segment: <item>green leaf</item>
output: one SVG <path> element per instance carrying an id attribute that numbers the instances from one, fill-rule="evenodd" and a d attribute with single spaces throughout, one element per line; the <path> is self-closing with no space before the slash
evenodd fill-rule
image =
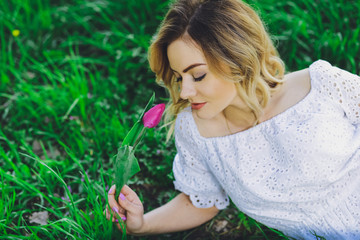
<path id="1" fill-rule="evenodd" d="M 122 236 L 121 240 L 127 240 L 126 227 L 126 223 L 123 221 L 118 213 L 115 213 L 115 217 L 116 217 L 120 226 L 122 230 Z"/>
<path id="2" fill-rule="evenodd" d="M 122 188 L 127 181 L 134 175 L 141 170 L 140 169 L 140 168 L 137 160 L 134 154 L 133 147 L 128 145 L 124 145 L 126 146 L 122 146 L 118 149 L 118 153 L 115 162 L 115 177 L 116 191 L 115 195 L 117 200 L 119 198 L 118 197 Z"/>
<path id="3" fill-rule="evenodd" d="M 122 147 L 123 146 L 129 145 L 127 146 L 133 146 L 136 140 L 144 127 L 142 123 L 138 121 L 133 125 L 133 126 L 126 136 L 122 143 Z"/>
<path id="4" fill-rule="evenodd" d="M 21 165 L 20 169 L 23 175 L 23 176 L 27 177 L 31 177 L 31 173 L 29 167 L 27 165 L 23 164 L 24 165 Z"/>
<path id="5" fill-rule="evenodd" d="M 153 104 L 155 98 L 155 94 L 154 92 L 152 96 L 149 100 L 145 108 L 140 116 L 131 129 L 128 133 L 123 141 L 122 146 L 127 146 L 125 145 L 133 146 L 137 139 L 139 135 L 143 130 L 144 126 L 143 127 L 142 119 L 145 113 L 146 112 L 150 109 Z"/>
<path id="6" fill-rule="evenodd" d="M 138 121 L 140 121 L 140 123 L 144 115 L 152 106 L 155 99 L 155 94 L 154 92 L 151 98 L 150 98 L 148 102 L 141 115 L 140 116 Z"/>

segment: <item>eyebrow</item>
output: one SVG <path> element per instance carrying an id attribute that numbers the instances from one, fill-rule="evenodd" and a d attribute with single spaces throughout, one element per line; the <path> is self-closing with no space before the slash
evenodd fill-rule
<path id="1" fill-rule="evenodd" d="M 193 68 L 194 68 L 201 65 L 207 65 L 204 63 L 196 63 L 194 64 L 193 64 L 187 67 L 183 70 L 183 73 L 185 73 Z M 171 69 L 172 71 L 177 72 L 175 70 Z"/>

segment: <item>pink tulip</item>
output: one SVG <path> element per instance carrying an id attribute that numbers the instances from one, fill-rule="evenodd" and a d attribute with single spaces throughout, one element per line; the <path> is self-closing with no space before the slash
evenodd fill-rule
<path id="1" fill-rule="evenodd" d="M 165 104 L 163 103 L 161 104 L 159 104 L 153 107 L 148 111 L 144 114 L 143 121 L 144 126 L 148 128 L 152 128 L 158 125 L 161 119 L 163 113 L 165 109 Z"/>

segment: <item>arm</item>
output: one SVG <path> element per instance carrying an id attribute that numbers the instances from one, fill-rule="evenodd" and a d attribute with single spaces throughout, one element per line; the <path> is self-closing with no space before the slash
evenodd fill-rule
<path id="1" fill-rule="evenodd" d="M 193 228 L 198 226 L 208 221 L 217 215 L 219 211 L 215 206 L 208 208 L 198 208 L 193 205 L 190 200 L 188 196 L 182 193 L 176 197 L 166 204 L 144 215 L 144 226 L 143 231 L 148 234 L 156 234 L 168 232 L 172 232 L 181 231 Z"/>
<path id="2" fill-rule="evenodd" d="M 196 208 L 191 202 L 188 196 L 182 193 L 166 204 L 144 215 L 143 214 L 143 207 L 135 192 L 132 191 L 128 186 L 124 186 L 121 192 L 123 193 L 124 197 L 120 197 L 117 203 L 114 197 L 115 187 L 111 188 L 108 195 L 110 207 L 114 210 L 118 210 L 120 217 L 126 217 L 127 229 L 127 233 L 134 235 L 142 235 L 157 234 L 181 231 L 193 228 L 202 224 L 210 220 L 220 211 L 214 206 L 210 208 Z M 107 209 L 107 218 L 110 219 L 110 214 Z M 118 228 L 121 229 L 119 224 L 117 224 Z"/>

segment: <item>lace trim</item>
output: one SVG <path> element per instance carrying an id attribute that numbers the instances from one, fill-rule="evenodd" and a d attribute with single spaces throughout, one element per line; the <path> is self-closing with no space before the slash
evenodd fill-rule
<path id="1" fill-rule="evenodd" d="M 200 208 L 209 208 L 214 206 L 214 205 L 220 210 L 225 209 L 229 204 L 229 198 L 224 194 L 212 194 L 212 196 L 207 196 L 201 195 L 197 193 L 193 193 L 193 191 L 189 188 L 179 184 L 177 181 L 174 181 L 175 189 L 180 191 L 184 193 L 189 196 L 192 203 L 195 207 Z"/>

